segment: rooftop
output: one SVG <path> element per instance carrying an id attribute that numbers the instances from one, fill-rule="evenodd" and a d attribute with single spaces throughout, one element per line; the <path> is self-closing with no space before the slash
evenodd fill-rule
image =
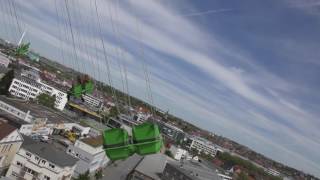
<path id="1" fill-rule="evenodd" d="M 72 119 L 61 112 L 35 103 L 30 101 L 20 100 L 22 99 L 9 98 L 4 96 L 0 96 L 0 101 L 2 101 L 24 112 L 26 112 L 30 111 L 30 115 L 31 115 L 36 118 L 47 118 L 47 123 L 51 123 L 56 124 L 65 122 L 72 123 L 73 121 Z"/>
<path id="2" fill-rule="evenodd" d="M 167 156 L 163 154 L 159 153 L 157 154 L 156 154 L 144 156 L 143 160 L 141 161 L 135 169 L 137 171 L 154 179 L 160 179 L 159 175 L 161 175 L 162 174 L 164 169 L 167 162 Z"/>
<path id="3" fill-rule="evenodd" d="M 81 141 L 93 147 L 98 147 L 103 145 L 103 139 L 101 134 L 100 136 L 92 137 L 81 139 Z"/>
<path id="4" fill-rule="evenodd" d="M 208 167 L 200 163 L 196 163 L 188 161 L 184 161 L 183 165 L 181 166 L 182 165 L 178 162 L 174 161 L 167 163 L 167 165 L 175 167 L 175 169 L 181 172 L 186 175 L 192 179 L 199 180 L 219 180 L 221 179 L 214 170 L 214 169 Z"/>
<path id="5" fill-rule="evenodd" d="M 129 173 L 133 170 L 142 159 L 143 157 L 139 155 L 135 154 L 132 156 L 131 156 L 125 160 L 116 162 L 117 165 L 111 165 L 107 168 L 103 170 L 104 178 L 104 179 L 119 180 L 127 180 L 127 177 Z"/>
<path id="6" fill-rule="evenodd" d="M 0 120 L 1 118 L 7 120 L 7 123 L 17 128 L 18 130 L 21 126 L 22 125 L 27 124 L 31 124 L 23 120 L 19 119 L 16 117 L 6 112 L 4 112 L 0 110 Z"/>
<path id="7" fill-rule="evenodd" d="M 42 142 L 35 141 L 29 137 L 27 136 L 23 136 L 24 140 L 23 145 L 22 143 L 22 148 L 32 153 L 37 155 L 42 158 L 47 160 L 61 167 L 72 166 L 74 166 L 78 160 L 75 158 L 69 155 L 65 152 L 58 149 L 54 146 L 51 144 L 46 143 Z"/>

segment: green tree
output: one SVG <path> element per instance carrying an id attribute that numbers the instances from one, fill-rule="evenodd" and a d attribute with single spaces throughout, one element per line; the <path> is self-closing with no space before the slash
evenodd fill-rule
<path id="1" fill-rule="evenodd" d="M 249 179 L 248 175 L 243 172 L 241 172 L 238 177 L 237 180 L 249 180 Z"/>
<path id="2" fill-rule="evenodd" d="M 14 77 L 14 70 L 9 70 L 11 71 L 8 71 L 5 75 L 0 81 L 0 94 L 5 95 L 9 94 L 8 93 L 8 90 L 11 84 L 12 80 Z"/>
<path id="3" fill-rule="evenodd" d="M 118 116 L 119 113 L 116 107 L 112 107 L 110 110 L 109 115 L 109 117 L 114 117 Z"/>
<path id="4" fill-rule="evenodd" d="M 29 51 L 30 43 L 25 44 L 23 43 L 18 47 L 17 47 L 14 53 L 14 56 L 19 58 L 20 57 L 27 55 L 27 54 Z"/>
<path id="5" fill-rule="evenodd" d="M 173 158 L 173 155 L 171 151 L 169 150 L 165 150 L 165 154 L 170 157 Z"/>
<path id="6" fill-rule="evenodd" d="M 97 180 L 102 179 L 103 176 L 101 168 L 100 170 L 97 170 L 95 174 L 95 179 Z"/>
<path id="7" fill-rule="evenodd" d="M 90 180 L 90 175 L 89 171 L 87 171 L 83 174 L 81 174 L 76 178 L 73 179 L 77 180 Z"/>
<path id="8" fill-rule="evenodd" d="M 37 98 L 37 101 L 38 103 L 51 108 L 54 108 L 56 98 L 55 95 L 51 96 L 47 94 L 43 93 L 44 94 L 40 94 Z"/>

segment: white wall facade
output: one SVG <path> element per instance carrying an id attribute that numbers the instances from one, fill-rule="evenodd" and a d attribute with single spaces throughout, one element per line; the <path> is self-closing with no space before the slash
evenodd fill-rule
<path id="1" fill-rule="evenodd" d="M 0 100 L 0 110 L 2 110 L 20 119 L 30 123 L 33 122 L 34 118 L 30 113 L 28 110 L 28 112 L 24 112 L 18 109 L 13 106 L 10 105 L 5 102 Z"/>
<path id="2" fill-rule="evenodd" d="M 52 96 L 54 95 L 56 96 L 55 107 L 56 108 L 60 110 L 63 110 L 68 100 L 67 97 L 67 93 L 61 91 L 44 83 L 40 82 L 36 82 L 32 84 L 28 82 L 21 79 L 14 78 L 10 86 L 8 92 L 9 90 L 10 94 L 27 100 L 31 99 L 35 99 L 40 94 L 44 93 L 48 94 Z"/>
<path id="3" fill-rule="evenodd" d="M 179 161 L 180 161 L 182 157 L 186 157 L 187 153 L 187 151 L 183 149 L 176 147 L 172 145 L 170 148 L 170 150 L 173 155 L 174 159 L 178 160 Z"/>
<path id="4" fill-rule="evenodd" d="M 5 54 L 0 53 L 0 66 L 8 67 L 8 66 L 10 62 L 10 61 Z"/>
<path id="5" fill-rule="evenodd" d="M 75 168 L 75 164 L 73 167 L 59 167 L 59 166 L 44 159 L 21 148 L 15 156 L 6 175 L 6 177 L 13 178 L 11 179 L 17 180 L 22 178 L 28 180 L 38 179 L 51 180 L 63 180 L 61 179 L 67 180 L 71 179 L 72 176 Z"/>
<path id="6" fill-rule="evenodd" d="M 200 152 L 202 152 L 206 154 L 208 154 L 214 157 L 216 155 L 217 151 L 217 150 L 213 144 L 203 139 L 197 138 L 192 138 L 192 142 L 190 146 L 190 149 L 195 148 L 193 149 L 197 149 Z"/>
<path id="7" fill-rule="evenodd" d="M 0 169 L 4 169 L 8 167 L 9 167 L 10 164 L 14 157 L 14 156 L 19 149 L 23 141 L 23 140 L 17 129 L 16 129 L 5 137 L 0 140 Z"/>
<path id="8" fill-rule="evenodd" d="M 86 172 L 88 169 L 90 173 L 94 173 L 97 169 L 105 167 L 109 161 L 102 146 L 96 147 L 91 146 L 79 140 L 77 140 L 74 145 L 70 145 L 67 150 L 67 153 L 79 159 L 76 166 L 75 173 L 75 177 Z"/>

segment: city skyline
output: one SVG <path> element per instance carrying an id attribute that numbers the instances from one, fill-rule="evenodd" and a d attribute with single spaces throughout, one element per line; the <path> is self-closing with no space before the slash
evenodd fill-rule
<path id="1" fill-rule="evenodd" d="M 16 43 L 19 39 L 22 31 L 27 30 L 24 42 L 31 42 L 32 49 L 59 62 L 91 75 L 107 83 L 106 66 L 100 37 L 103 37 L 110 62 L 112 78 L 115 86 L 121 90 L 121 81 L 117 59 L 121 59 L 127 65 L 130 94 L 145 100 L 146 90 L 142 64 L 143 59 L 148 66 L 151 76 L 151 84 L 155 104 L 164 110 L 169 109 L 171 113 L 203 128 L 233 139 L 273 159 L 320 177 L 320 155 L 317 151 L 320 147 L 318 128 L 320 123 L 317 117 L 320 111 L 318 94 L 320 55 L 317 51 L 317 46 L 320 39 L 317 35 L 320 29 L 319 0 L 303 1 L 270 1 L 266 2 L 246 1 L 237 2 L 225 1 L 204 1 L 200 3 L 192 1 L 149 1 L 145 0 L 133 1 L 97 1 L 102 30 L 100 35 L 95 9 L 94 1 L 69 1 L 71 21 L 75 39 L 76 53 L 74 51 L 64 1 L 38 1 L 32 0 L 27 3 L 21 0 L 16 0 L 17 17 L 20 21 L 20 31 L 15 20 L 10 15 L 6 5 L 1 8 L 1 23 L 5 25 L 0 31 L 1 37 Z M 57 6 L 57 15 L 55 8 L 55 2 Z"/>

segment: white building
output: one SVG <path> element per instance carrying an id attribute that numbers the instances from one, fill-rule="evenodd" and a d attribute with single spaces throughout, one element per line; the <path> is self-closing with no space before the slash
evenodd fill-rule
<path id="1" fill-rule="evenodd" d="M 20 179 L 31 180 L 35 179 L 52 180 L 69 180 L 72 176 L 78 160 L 69 155 L 64 152 L 59 150 L 54 146 L 50 144 L 39 142 L 34 141 L 27 136 L 23 136 L 24 142 L 21 147 L 21 148 L 16 154 L 7 172 L 6 177 L 14 179 Z"/>
<path id="2" fill-rule="evenodd" d="M 30 116 L 30 111 L 23 111 L 19 109 L 13 104 L 8 103 L 7 98 L 3 96 L 0 96 L 0 110 L 1 110 L 18 118 L 29 123 L 30 123 L 35 119 L 31 114 Z M 22 101 L 21 103 L 23 103 Z"/>
<path id="3" fill-rule="evenodd" d="M 82 97 L 85 103 L 86 104 L 91 107 L 98 111 L 99 109 L 100 111 L 103 107 L 103 99 L 99 98 L 89 94 L 83 94 Z"/>
<path id="4" fill-rule="evenodd" d="M 0 115 L 9 119 L 8 123 L 19 129 L 20 133 L 28 136 L 32 134 L 46 135 L 50 135 L 56 130 L 72 130 L 82 136 L 88 135 L 90 131 L 91 127 L 84 127 L 74 122 L 62 113 L 56 111 L 49 108 L 45 108 L 37 104 L 29 102 L 29 103 L 24 100 L 14 99 L 8 98 L 0 95 L 0 110 L 1 114 Z"/>
<path id="5" fill-rule="evenodd" d="M 277 171 L 273 169 L 269 168 L 265 170 L 268 174 L 275 176 L 280 176 L 280 172 Z"/>
<path id="6" fill-rule="evenodd" d="M 14 156 L 19 149 L 21 145 L 23 140 L 22 137 L 16 128 L 8 124 L 6 119 L 1 118 L 0 121 L 0 176 L 4 174 L 2 174 L 8 167 L 9 169 L 10 164 L 13 159 Z"/>
<path id="7" fill-rule="evenodd" d="M 173 145 L 171 145 L 170 150 L 173 155 L 174 159 L 178 160 L 179 161 L 182 159 L 180 158 L 186 157 L 187 153 L 187 151 L 181 148 L 177 147 Z"/>
<path id="8" fill-rule="evenodd" d="M 32 99 L 34 99 L 39 95 L 43 93 L 49 94 L 51 96 L 56 96 L 55 107 L 56 108 L 60 110 L 63 110 L 68 100 L 67 97 L 67 93 L 63 91 L 58 89 L 51 85 L 49 85 L 38 80 L 37 81 L 24 76 L 18 76 L 13 79 L 13 80 L 8 90 L 10 94 L 27 100 Z"/>
<path id="9" fill-rule="evenodd" d="M 198 150 L 198 152 L 202 153 L 202 152 L 206 154 L 210 155 L 214 157 L 215 156 L 217 152 L 217 148 L 210 142 L 207 140 L 200 137 L 192 137 L 191 139 L 192 141 L 190 145 L 190 149 L 194 149 Z"/>
<path id="10" fill-rule="evenodd" d="M 79 140 L 76 141 L 74 145 L 69 145 L 68 150 L 67 148 L 67 153 L 79 159 L 79 160 L 76 167 L 74 176 L 76 177 L 80 174 L 82 174 L 89 170 L 90 173 L 94 173 L 97 170 L 106 166 L 109 161 L 108 157 L 107 157 L 103 148 L 103 141 L 102 136 L 98 136 L 96 137 L 92 137 Z"/>
<path id="11" fill-rule="evenodd" d="M 8 66 L 10 63 L 9 57 L 8 59 L 7 56 L 5 55 L 6 54 L 0 53 L 0 66 L 8 67 Z"/>

